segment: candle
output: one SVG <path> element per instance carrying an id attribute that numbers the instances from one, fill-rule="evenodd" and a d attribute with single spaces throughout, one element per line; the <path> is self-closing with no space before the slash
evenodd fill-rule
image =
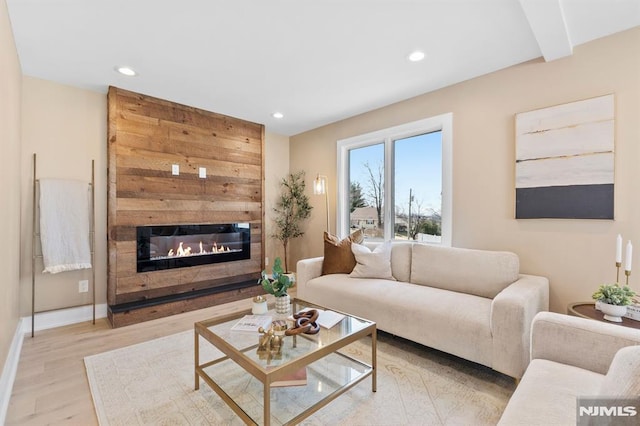
<path id="1" fill-rule="evenodd" d="M 620 234 L 618 234 L 616 241 L 616 263 L 621 264 L 622 260 L 622 238 Z"/>
<path id="2" fill-rule="evenodd" d="M 632 261 L 632 245 L 630 240 L 629 240 L 626 247 L 626 251 L 625 256 L 626 254 L 625 265 L 625 271 L 631 271 Z"/>
<path id="3" fill-rule="evenodd" d="M 252 314 L 257 315 L 259 315 L 266 314 L 268 310 L 266 299 L 262 296 L 257 296 L 253 298 L 252 310 Z"/>

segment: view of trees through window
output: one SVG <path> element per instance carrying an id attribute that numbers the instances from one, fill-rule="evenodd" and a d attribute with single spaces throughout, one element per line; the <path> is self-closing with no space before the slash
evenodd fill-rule
<path id="1" fill-rule="evenodd" d="M 384 239 L 384 220 L 392 220 L 394 239 L 408 239 L 426 242 L 440 242 L 442 233 L 442 131 L 435 131 L 392 141 L 393 147 L 393 162 L 385 160 L 385 142 L 376 143 L 356 148 L 349 149 L 349 227 L 363 229 L 368 239 Z M 393 169 L 389 175 L 392 182 L 385 186 L 385 164 L 390 165 Z M 385 218 L 385 204 L 390 202 L 394 207 L 391 219 Z M 385 188 L 390 192 L 386 195 Z"/>

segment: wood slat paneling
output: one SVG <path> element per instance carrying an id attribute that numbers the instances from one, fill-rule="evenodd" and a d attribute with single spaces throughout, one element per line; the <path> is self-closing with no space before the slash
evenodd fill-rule
<path id="1" fill-rule="evenodd" d="M 213 200 L 262 202 L 261 197 L 261 181 L 236 178 L 212 176 L 204 180 L 199 179 L 194 175 L 183 175 L 175 177 L 165 176 L 160 177 L 135 175 L 128 173 L 120 173 L 120 180 L 116 194 L 117 198 L 145 199 L 209 199 Z"/>
<path id="2" fill-rule="evenodd" d="M 206 167 L 208 174 L 216 176 L 224 176 L 259 180 L 261 176 L 261 166 L 253 164 L 241 164 L 230 160 L 226 161 L 189 157 L 146 150 L 135 149 L 128 147 L 117 147 L 117 160 L 119 168 L 127 168 L 135 170 L 139 170 L 144 173 L 149 170 L 157 172 L 159 171 L 166 172 L 171 176 L 171 164 L 178 164 L 180 167 L 180 175 L 187 174 L 193 174 L 197 179 L 199 167 Z"/>
<path id="3" fill-rule="evenodd" d="M 137 211 L 123 211 L 119 212 L 118 221 L 118 225 L 131 226 L 144 225 L 195 224 L 219 224 L 235 222 L 249 222 L 261 220 L 261 212 L 243 211 L 229 212 L 225 211 L 221 212 L 209 211 L 179 211 L 168 213 L 163 211 L 145 210 Z"/>
<path id="4" fill-rule="evenodd" d="M 140 199 L 120 198 L 116 200 L 119 211 L 125 211 L 129 210 L 134 211 L 145 210 L 168 211 L 177 211 L 181 210 L 194 211 L 211 211 L 224 212 L 251 211 L 256 211 L 260 212 L 262 207 L 261 203 L 257 202 L 238 201 L 196 200 L 189 199 L 185 200 L 165 199 L 161 200 L 155 199 Z"/>
<path id="5" fill-rule="evenodd" d="M 108 318 L 113 327 L 119 327 L 165 317 L 171 315 L 179 314 L 195 310 L 223 304 L 248 298 L 265 293 L 260 287 L 255 286 L 247 288 L 209 295 L 195 299 L 178 301 L 142 309 L 127 311 L 120 313 L 107 312 Z"/>
<path id="6" fill-rule="evenodd" d="M 176 295 L 189 292 L 196 290 L 208 289 L 210 288 L 228 284 L 228 278 L 222 278 L 220 279 L 208 279 L 187 284 L 176 284 L 171 286 L 170 288 L 164 287 L 157 289 L 142 288 L 139 292 L 133 291 L 125 293 L 119 293 L 117 301 L 118 304 L 143 301 L 152 298 L 160 297 L 166 295 L 169 290 L 171 294 Z M 235 278 L 240 282 L 247 281 L 255 281 L 257 286 L 259 275 L 253 274 L 235 276 Z"/>
<path id="7" fill-rule="evenodd" d="M 256 278 L 263 268 L 264 232 L 264 126 L 234 118 L 111 87 L 108 96 L 108 159 L 108 233 L 109 237 L 108 296 L 109 305 L 182 293 L 188 291 L 205 289 L 231 282 L 247 281 L 246 277 Z M 251 222 L 251 259 L 241 261 L 143 273 L 136 272 L 136 226 L 184 224 L 232 223 Z M 187 309 L 186 305 L 200 306 L 201 302 L 182 301 L 166 309 L 154 308 L 152 313 L 127 314 L 125 323 L 152 318 L 160 312 L 168 314 Z M 180 176 L 171 175 L 171 164 L 180 165 Z M 207 167 L 207 179 L 201 179 L 198 175 L 199 167 Z M 207 300 L 227 300 L 224 295 Z"/>

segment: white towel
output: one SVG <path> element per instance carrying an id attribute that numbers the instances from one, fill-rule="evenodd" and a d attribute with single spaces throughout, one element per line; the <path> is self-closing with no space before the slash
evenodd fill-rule
<path id="1" fill-rule="evenodd" d="M 56 179 L 40 179 L 40 236 L 45 269 L 43 273 L 56 273 L 74 270 L 92 268 L 89 238 L 90 234 L 89 215 L 89 185 L 85 182 L 76 180 Z"/>

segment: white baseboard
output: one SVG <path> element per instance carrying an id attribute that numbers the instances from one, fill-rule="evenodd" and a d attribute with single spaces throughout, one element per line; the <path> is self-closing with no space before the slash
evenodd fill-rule
<path id="1" fill-rule="evenodd" d="M 57 310 L 38 313 L 35 314 L 35 331 L 43 330 L 77 323 L 87 321 L 91 321 L 93 317 L 92 306 L 87 305 L 78 307 Z M 107 317 L 107 304 L 96 304 L 96 319 Z M 31 333 L 31 317 L 22 317 L 23 333 Z"/>
<path id="2" fill-rule="evenodd" d="M 17 371 L 24 335 L 23 328 L 24 319 L 19 319 L 16 329 L 0 378 L 0 425 L 4 425 L 12 392 L 13 385 Z"/>

